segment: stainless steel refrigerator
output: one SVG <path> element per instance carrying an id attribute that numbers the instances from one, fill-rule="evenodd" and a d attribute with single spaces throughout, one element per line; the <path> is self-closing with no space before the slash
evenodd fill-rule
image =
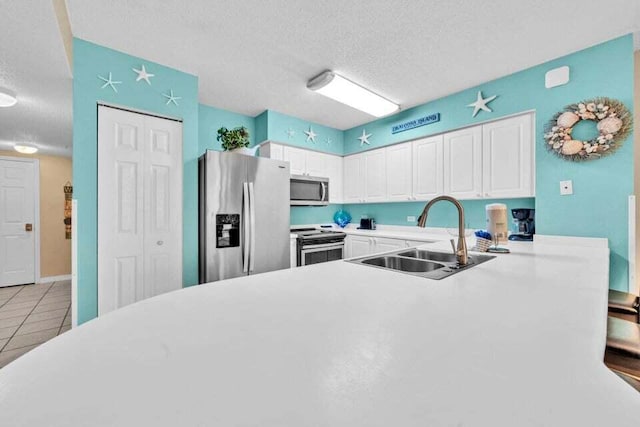
<path id="1" fill-rule="evenodd" d="M 290 171 L 288 162 L 231 153 L 208 150 L 199 160 L 199 282 L 203 283 L 288 268 L 290 261 L 289 251 L 290 205 Z"/>

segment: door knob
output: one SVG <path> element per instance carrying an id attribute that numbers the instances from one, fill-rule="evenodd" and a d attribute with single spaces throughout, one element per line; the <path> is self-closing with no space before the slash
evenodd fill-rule
<path id="1" fill-rule="evenodd" d="M 27 223 L 26 225 L 25 223 L 25 231 L 29 232 L 33 230 L 33 225 L 31 223 Z"/>

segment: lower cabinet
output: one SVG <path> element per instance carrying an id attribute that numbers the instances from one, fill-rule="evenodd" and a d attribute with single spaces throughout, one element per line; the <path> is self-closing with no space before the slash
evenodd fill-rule
<path id="1" fill-rule="evenodd" d="M 423 245 L 429 242 L 381 237 L 373 237 L 358 235 L 347 235 L 345 242 L 345 258 L 352 258 L 386 252 Z"/>
<path id="2" fill-rule="evenodd" d="M 293 268 L 297 266 L 297 240 L 295 237 L 291 238 L 290 239 L 290 267 Z"/>

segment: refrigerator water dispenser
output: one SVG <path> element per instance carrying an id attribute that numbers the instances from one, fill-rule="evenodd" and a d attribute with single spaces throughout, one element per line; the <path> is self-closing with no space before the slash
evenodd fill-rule
<path id="1" fill-rule="evenodd" d="M 240 244 L 240 214 L 216 214 L 216 248 L 238 247 Z"/>

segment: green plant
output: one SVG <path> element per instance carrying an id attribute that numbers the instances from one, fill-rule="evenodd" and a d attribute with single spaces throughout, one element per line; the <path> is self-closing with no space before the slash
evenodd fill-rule
<path id="1" fill-rule="evenodd" d="M 249 138 L 249 133 L 246 127 L 242 126 L 230 130 L 222 126 L 217 132 L 217 141 L 220 141 L 223 149 L 228 151 L 233 149 L 240 148 L 248 147 L 250 143 Z"/>

